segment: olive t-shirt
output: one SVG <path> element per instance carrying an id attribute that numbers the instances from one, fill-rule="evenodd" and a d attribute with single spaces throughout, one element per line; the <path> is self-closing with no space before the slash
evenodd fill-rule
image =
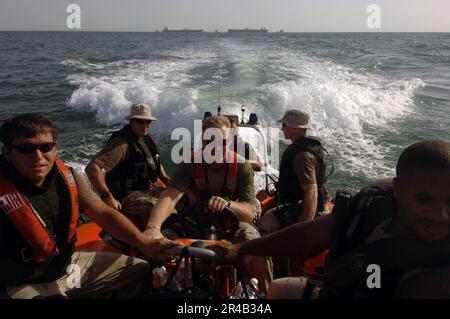
<path id="1" fill-rule="evenodd" d="M 318 168 L 315 156 L 309 152 L 298 152 L 294 157 L 292 164 L 295 172 L 298 179 L 299 185 L 303 186 L 304 185 L 317 184 L 316 177 L 318 173 Z"/>
<path id="2" fill-rule="evenodd" d="M 247 161 L 243 163 L 238 163 L 238 169 L 236 185 L 236 198 L 232 199 L 241 202 L 248 202 L 254 204 L 256 199 L 253 179 L 254 177 L 254 173 L 249 163 Z M 194 186 L 195 182 L 195 167 L 193 163 L 183 163 L 177 168 L 169 185 L 183 193 L 189 190 L 189 188 Z M 220 196 L 221 191 L 224 186 L 226 170 L 226 165 L 216 170 L 207 164 L 206 175 L 207 173 L 207 188 L 210 194 L 214 196 Z"/>
<path id="3" fill-rule="evenodd" d="M 109 172 L 117 165 L 121 162 L 129 158 L 130 154 L 129 147 L 129 143 L 125 139 L 120 137 L 117 137 L 110 140 L 107 144 L 93 159 L 95 163 L 108 172 Z"/>

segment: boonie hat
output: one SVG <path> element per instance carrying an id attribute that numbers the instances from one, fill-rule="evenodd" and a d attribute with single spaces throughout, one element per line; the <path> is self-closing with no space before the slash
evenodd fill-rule
<path id="1" fill-rule="evenodd" d="M 310 115 L 306 112 L 299 110 L 293 109 L 295 110 L 287 110 L 284 115 L 282 119 L 278 120 L 277 122 L 286 124 L 288 127 L 297 128 L 308 129 L 311 127 L 310 124 Z"/>
<path id="2" fill-rule="evenodd" d="M 125 118 L 126 120 L 135 119 L 154 120 L 152 121 L 157 120 L 157 118 L 152 116 L 151 114 L 151 110 L 149 105 L 142 103 L 136 103 L 131 106 L 130 111 L 130 115 Z"/>

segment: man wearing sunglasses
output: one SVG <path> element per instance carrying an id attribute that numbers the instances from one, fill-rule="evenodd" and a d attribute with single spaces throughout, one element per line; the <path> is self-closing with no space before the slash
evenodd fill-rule
<path id="1" fill-rule="evenodd" d="M 106 145 L 87 165 L 85 171 L 90 181 L 102 199 L 110 206 L 126 214 L 136 222 L 139 227 L 144 227 L 151 208 L 156 201 L 157 195 L 153 184 L 159 178 L 166 182 L 168 178 L 160 162 L 159 154 L 155 143 L 149 135 L 151 122 L 158 119 L 151 114 L 151 108 L 143 102 L 131 105 L 130 114 L 126 119 L 130 122 L 120 130 L 113 133 Z"/>
<path id="2" fill-rule="evenodd" d="M 325 151 L 319 139 L 307 135 L 307 131 L 310 127 L 310 118 L 309 114 L 300 110 L 295 109 L 286 111 L 282 119 L 279 120 L 282 126 L 282 130 L 286 139 L 293 141 L 284 152 L 281 159 L 279 180 L 277 184 L 279 199 L 281 205 L 268 212 L 259 220 L 258 227 L 262 234 L 270 233 L 297 222 L 303 222 L 312 220 L 326 210 L 327 193 L 325 187 L 326 177 Z"/>
<path id="3" fill-rule="evenodd" d="M 161 257 L 161 250 L 177 244 L 166 240 L 151 241 L 145 236 L 124 216 L 102 202 L 90 189 L 82 177 L 63 163 L 56 155 L 56 126 L 50 121 L 36 114 L 23 114 L 7 121 L 0 127 L 0 136 L 3 143 L 0 163 L 0 287 L 6 288 L 7 295 L 12 298 L 27 298 L 57 296 L 64 297 L 92 297 L 121 290 L 119 297 L 138 297 L 145 293 L 147 285 L 144 277 L 149 268 L 146 261 L 117 254 L 75 251 L 76 229 L 79 213 L 83 213 L 117 238 L 137 248 L 147 256 Z M 79 273 L 79 280 L 72 286 L 69 277 L 71 270 Z"/>
<path id="4" fill-rule="evenodd" d="M 207 202 L 209 210 L 215 213 L 221 212 L 227 207 L 232 209 L 236 214 L 239 220 L 239 228 L 230 240 L 234 242 L 243 242 L 260 236 L 254 224 L 257 218 L 256 199 L 253 178 L 254 174 L 249 162 L 243 159 L 239 161 L 236 154 L 230 150 L 233 136 L 230 122 L 228 118 L 221 116 L 212 116 L 205 119 L 202 124 L 203 134 L 203 144 L 201 162 L 197 162 L 194 155 L 194 163 L 183 163 L 179 165 L 169 186 L 161 195 L 150 216 L 145 233 L 151 238 L 161 238 L 169 235 L 164 229 L 162 234 L 161 229 L 164 222 L 174 210 L 176 205 L 186 193 L 190 206 L 200 202 Z M 259 257 L 247 256 L 243 259 L 243 266 L 248 275 L 258 279 L 260 291 L 265 293 L 272 278 L 271 264 L 269 259 Z M 183 214 L 179 209 L 178 213 Z"/>
<path id="5" fill-rule="evenodd" d="M 279 179 L 276 186 L 278 193 L 279 205 L 266 212 L 258 221 L 258 228 L 262 235 L 269 234 L 295 223 L 310 221 L 322 214 L 326 209 L 327 192 L 325 187 L 326 173 L 325 151 L 319 139 L 307 135 L 307 131 L 311 126 L 310 116 L 306 111 L 295 109 L 285 111 L 283 118 L 279 120 L 284 137 L 292 142 L 286 149 L 281 157 Z M 288 262 L 274 257 L 274 269 L 275 277 L 285 276 L 289 273 Z"/>

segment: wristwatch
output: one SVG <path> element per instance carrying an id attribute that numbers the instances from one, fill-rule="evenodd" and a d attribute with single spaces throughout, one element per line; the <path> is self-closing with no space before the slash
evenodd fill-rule
<path id="1" fill-rule="evenodd" d="M 232 201 L 228 199 L 226 200 L 227 202 L 227 207 L 230 208 L 231 207 L 231 203 Z"/>

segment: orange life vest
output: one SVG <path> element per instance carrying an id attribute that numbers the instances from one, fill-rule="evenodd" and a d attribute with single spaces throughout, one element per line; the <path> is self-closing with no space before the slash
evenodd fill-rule
<path id="1" fill-rule="evenodd" d="M 0 207 L 16 227 L 27 243 L 33 251 L 34 262 L 42 262 L 53 256 L 58 254 L 59 250 L 53 238 L 48 231 L 44 222 L 25 196 L 17 190 L 16 186 L 6 177 L 0 173 Z M 71 219 L 67 241 L 69 244 L 75 241 L 76 229 L 78 219 L 79 211 L 77 195 L 77 189 L 75 181 L 71 171 L 58 157 L 55 161 L 58 173 L 64 181 L 70 194 L 71 208 Z"/>
<path id="2" fill-rule="evenodd" d="M 238 162 L 237 153 L 232 151 L 227 151 L 230 152 L 228 158 L 232 158 L 231 163 L 227 163 L 227 174 L 225 184 L 224 186 L 230 190 L 230 195 L 233 199 L 236 195 L 236 189 L 238 170 Z M 195 173 L 195 186 L 194 193 L 197 198 L 201 198 L 201 194 L 206 190 L 206 167 L 205 163 L 194 163 Z"/>

